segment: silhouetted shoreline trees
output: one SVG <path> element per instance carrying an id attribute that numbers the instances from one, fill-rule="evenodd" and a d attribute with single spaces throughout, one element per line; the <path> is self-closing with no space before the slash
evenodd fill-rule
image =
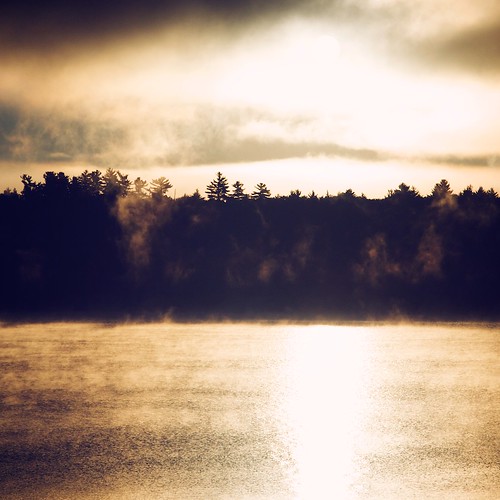
<path id="1" fill-rule="evenodd" d="M 104 174 L 96 170 L 70 178 L 62 172 L 46 172 L 41 183 L 23 174 L 21 192 L 9 189 L 0 194 L 1 252 L 0 320 L 65 319 L 157 319 L 167 315 L 175 319 L 231 318 L 236 319 L 382 319 L 397 318 L 453 320 L 498 320 L 500 315 L 500 201 L 495 190 L 469 187 L 455 195 L 446 179 L 438 182 L 428 197 L 402 182 L 383 199 L 369 199 L 350 190 L 334 196 L 303 195 L 299 188 L 286 196 L 273 196 L 264 183 L 257 184 L 249 196 L 239 180 L 231 186 L 220 171 L 206 188 L 207 200 L 198 193 L 173 199 L 169 194 L 173 184 L 163 176 L 148 183 L 139 178 L 134 181 L 110 168 Z"/>

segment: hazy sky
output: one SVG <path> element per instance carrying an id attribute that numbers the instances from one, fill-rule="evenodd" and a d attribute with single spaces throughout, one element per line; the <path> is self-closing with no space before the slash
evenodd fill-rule
<path id="1" fill-rule="evenodd" d="M 0 10 L 0 188 L 19 185 L 19 174 L 26 172 L 39 178 L 46 169 L 79 174 L 84 168 L 115 168 L 148 179 L 166 174 L 180 193 L 202 190 L 219 169 L 233 182 L 239 178 L 250 190 L 257 181 L 266 182 L 274 194 L 297 188 L 334 193 L 350 188 L 371 196 L 381 196 L 401 182 L 414 185 L 425 194 L 444 176 L 457 192 L 468 185 L 500 188 L 500 3 L 496 0 L 279 0 L 195 0 L 19 1 L 3 1 Z"/>

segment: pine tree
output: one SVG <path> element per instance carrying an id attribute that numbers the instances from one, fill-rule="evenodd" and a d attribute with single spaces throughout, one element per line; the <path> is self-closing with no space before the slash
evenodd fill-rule
<path id="1" fill-rule="evenodd" d="M 146 196 L 147 185 L 147 181 L 143 180 L 139 177 L 137 177 L 134 182 L 134 194 L 140 197 L 143 198 Z"/>
<path id="2" fill-rule="evenodd" d="M 153 198 L 161 198 L 166 197 L 169 189 L 173 187 L 169 180 L 162 176 L 162 177 L 155 179 L 151 181 L 149 190 Z"/>
<path id="3" fill-rule="evenodd" d="M 271 195 L 270 191 L 264 183 L 258 183 L 255 188 L 254 193 L 253 191 L 251 195 L 252 199 L 256 200 L 269 199 Z"/>
<path id="4" fill-rule="evenodd" d="M 83 193 L 90 196 L 100 196 L 103 192 L 104 186 L 104 182 L 102 174 L 98 169 L 89 173 L 86 169 L 77 179 L 77 184 Z"/>
<path id="5" fill-rule="evenodd" d="M 131 188 L 131 182 L 126 174 L 122 174 L 120 171 L 108 168 L 102 178 L 104 185 L 103 190 L 103 194 L 111 198 L 121 197 L 125 197 L 129 192 Z"/>
<path id="6" fill-rule="evenodd" d="M 233 191 L 231 197 L 236 200 L 240 200 L 245 199 L 248 197 L 244 192 L 244 188 L 243 184 L 239 181 L 236 181 L 233 185 Z"/>
<path id="7" fill-rule="evenodd" d="M 33 181 L 33 180 L 32 176 L 25 174 L 24 173 L 21 177 L 22 182 L 23 186 L 22 195 L 24 197 L 28 197 L 39 191 L 41 188 L 41 184 L 37 182 Z"/>
<path id="8" fill-rule="evenodd" d="M 205 192 L 209 200 L 212 200 L 220 202 L 224 202 L 227 200 L 228 196 L 229 187 L 227 179 L 223 176 L 221 172 L 218 172 L 216 177 L 207 187 Z"/>
<path id="9" fill-rule="evenodd" d="M 453 192 L 450 187 L 450 185 L 448 181 L 444 179 L 443 178 L 440 182 L 435 185 L 432 191 L 432 195 L 434 198 L 441 199 L 445 198 L 451 195 Z"/>

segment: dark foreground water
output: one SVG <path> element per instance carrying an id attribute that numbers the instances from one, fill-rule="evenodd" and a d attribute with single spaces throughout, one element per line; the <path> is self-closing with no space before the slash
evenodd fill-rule
<path id="1" fill-rule="evenodd" d="M 500 494 L 500 331 L 495 325 L 336 326 L 224 325 L 136 325 L 109 327 L 90 325 L 57 324 L 0 328 L 0 497 L 20 499 L 289 499 L 354 498 L 409 499 L 498 499 Z"/>

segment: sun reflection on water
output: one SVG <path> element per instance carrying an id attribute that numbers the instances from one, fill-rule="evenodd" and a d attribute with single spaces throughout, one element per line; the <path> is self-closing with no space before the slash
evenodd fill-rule
<path id="1" fill-rule="evenodd" d="M 498 325 L 330 325 L 228 324 L 197 325 L 42 325 L 7 327 L 0 332 L 0 488 L 2 498 L 153 499 L 217 498 L 254 500 L 329 499 L 471 498 L 498 499 L 499 483 L 498 449 L 499 353 Z"/>
<path id="2" fill-rule="evenodd" d="M 356 443 L 360 438 L 369 403 L 366 394 L 369 352 L 366 330 L 349 327 L 320 325 L 303 328 L 292 327 L 287 337 L 288 361 L 285 365 L 286 394 L 283 404 L 287 434 L 295 465 L 291 478 L 296 498 L 348 498 L 360 492 L 353 491 L 357 476 L 356 455 Z"/>

